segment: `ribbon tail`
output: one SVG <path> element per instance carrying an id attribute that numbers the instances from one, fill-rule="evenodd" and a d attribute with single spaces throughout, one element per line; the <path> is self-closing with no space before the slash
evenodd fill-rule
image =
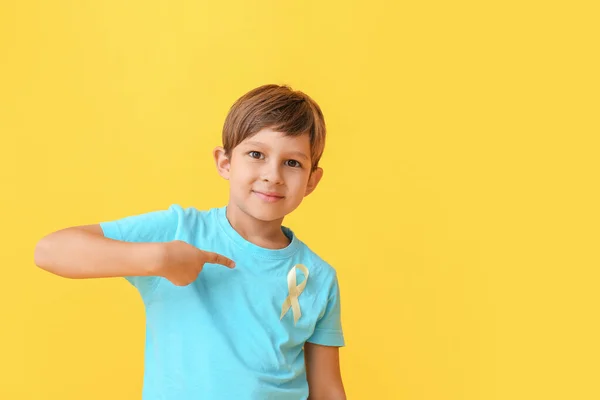
<path id="1" fill-rule="evenodd" d="M 300 307 L 293 307 L 294 323 L 295 326 L 297 322 L 300 318 L 302 314 L 301 311 Z"/>
<path id="2" fill-rule="evenodd" d="M 289 295 L 284 302 L 282 306 L 282 311 L 280 316 L 280 320 L 283 319 L 284 316 L 287 312 L 291 306 L 290 299 Z"/>

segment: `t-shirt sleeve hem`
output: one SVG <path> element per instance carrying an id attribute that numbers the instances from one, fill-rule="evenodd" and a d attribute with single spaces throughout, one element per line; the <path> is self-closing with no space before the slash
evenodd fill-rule
<path id="1" fill-rule="evenodd" d="M 103 222 L 99 224 L 102 230 L 105 237 L 108 238 L 115 240 L 122 240 L 122 236 L 119 228 L 116 222 Z"/>
<path id="2" fill-rule="evenodd" d="M 147 298 L 156 290 L 161 280 L 157 277 L 145 277 L 127 276 L 123 276 L 124 279 L 139 290 L 143 298 Z M 122 240 L 122 235 L 117 222 L 113 221 L 101 222 L 100 226 L 103 231 L 104 237 L 115 240 Z M 150 282 L 148 286 L 143 289 L 137 284 L 136 280 L 146 280 Z"/>
<path id="3" fill-rule="evenodd" d="M 345 347 L 345 341 L 342 332 L 338 331 L 326 330 L 320 329 L 316 329 L 311 337 L 306 342 L 327 346 L 340 347 Z"/>

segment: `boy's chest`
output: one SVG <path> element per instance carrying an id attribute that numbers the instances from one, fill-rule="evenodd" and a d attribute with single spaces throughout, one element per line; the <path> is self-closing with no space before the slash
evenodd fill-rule
<path id="1" fill-rule="evenodd" d="M 237 267 L 232 270 L 208 263 L 194 283 L 181 288 L 164 281 L 155 299 L 155 307 L 161 304 L 172 313 L 172 334 L 179 329 L 186 329 L 185 336 L 191 332 L 193 337 L 210 337 L 212 345 L 211 351 L 218 348 L 220 352 L 229 352 L 248 367 L 264 370 L 283 368 L 290 365 L 299 354 L 304 344 L 312 335 L 322 309 L 317 282 L 311 274 L 310 265 L 292 264 L 261 273 L 239 262 Z"/>
<path id="2" fill-rule="evenodd" d="M 292 264 L 264 273 L 258 273 L 254 270 L 250 270 L 242 265 L 233 270 L 224 269 L 213 265 L 208 265 L 193 285 L 197 301 L 210 312 L 225 312 L 235 317 L 238 321 L 250 324 L 257 322 L 273 330 L 283 330 L 289 334 L 300 333 L 312 333 L 320 312 L 317 283 L 310 274 L 308 267 L 302 264 Z"/>

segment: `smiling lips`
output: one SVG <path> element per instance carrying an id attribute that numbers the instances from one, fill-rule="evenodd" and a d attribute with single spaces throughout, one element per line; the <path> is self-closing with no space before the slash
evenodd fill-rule
<path id="1" fill-rule="evenodd" d="M 284 198 L 284 196 L 282 196 L 274 192 L 263 192 L 253 191 L 254 194 L 261 199 L 265 201 L 270 203 L 278 201 Z"/>

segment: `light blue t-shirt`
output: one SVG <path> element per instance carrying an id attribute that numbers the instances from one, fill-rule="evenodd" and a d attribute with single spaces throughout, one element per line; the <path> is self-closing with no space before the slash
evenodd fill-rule
<path id="1" fill-rule="evenodd" d="M 236 268 L 232 269 L 219 265 L 207 264 L 196 280 L 188 286 L 177 286 L 162 277 L 126 277 L 140 292 L 146 311 L 146 334 L 143 400 L 266 400 L 299 400 L 308 398 L 308 391 L 303 346 L 307 342 L 329 346 L 344 346 L 340 315 L 340 294 L 335 270 L 300 241 L 289 228 L 281 227 L 291 242 L 286 248 L 273 250 L 260 247 L 246 240 L 233 229 L 226 216 L 226 206 L 205 211 L 173 205 L 167 209 L 100 223 L 106 237 L 127 242 L 165 242 L 179 239 L 206 251 L 216 252 L 236 261 Z M 280 320 L 283 305 L 289 294 L 287 275 L 296 264 L 303 264 L 309 271 L 305 288 L 298 298 L 301 316 L 295 325 L 292 307 Z M 305 280 L 304 272 L 296 268 L 298 286 Z"/>

